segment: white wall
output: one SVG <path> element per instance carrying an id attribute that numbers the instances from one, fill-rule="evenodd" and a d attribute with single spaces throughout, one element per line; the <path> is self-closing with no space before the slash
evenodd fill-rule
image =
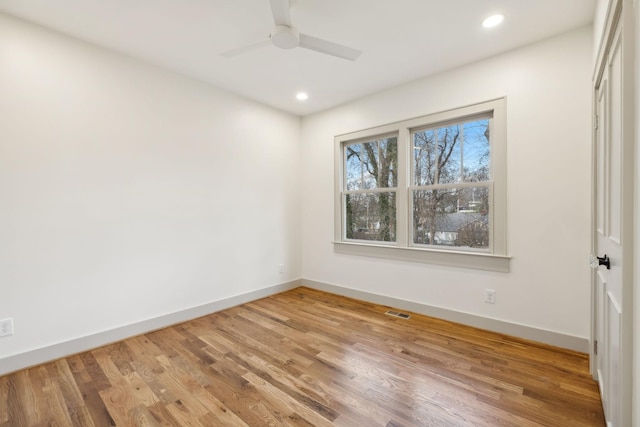
<path id="1" fill-rule="evenodd" d="M 162 70 L 0 14 L 0 318 L 15 318 L 15 335 L 0 339 L 0 359 L 116 328 L 300 278 L 301 264 L 299 166 L 300 119 Z M 279 274 L 279 263 L 285 264 L 285 274 Z"/>
<path id="2" fill-rule="evenodd" d="M 634 301 L 633 305 L 634 313 L 634 325 L 633 340 L 634 344 L 633 357 L 633 388 L 632 405 L 633 409 L 632 420 L 634 427 L 640 427 L 640 327 L 636 326 L 640 324 L 640 3 L 634 1 L 635 13 L 635 29 L 636 33 L 635 44 L 635 111 L 636 115 L 635 126 L 636 131 L 635 156 L 635 177 L 636 183 L 634 196 L 635 198 L 635 216 L 636 220 L 634 225 L 635 229 L 634 250 L 635 261 L 634 282 Z"/>
<path id="3" fill-rule="evenodd" d="M 596 7 L 594 12 L 593 27 L 593 57 L 594 67 L 596 62 L 606 23 L 605 21 L 606 19 L 607 11 L 609 7 L 610 0 L 597 0 Z"/>
<path id="4" fill-rule="evenodd" d="M 587 340 L 590 332 L 590 288 L 588 260 L 590 241 L 590 83 L 593 41 L 591 27 L 587 27 L 518 50 L 365 98 L 303 119 L 303 277 L 310 280 L 533 327 Z M 333 238 L 334 136 L 340 134 L 492 99 L 507 96 L 508 158 L 508 252 L 512 257 L 511 272 L 506 274 L 335 254 L 331 243 Z M 497 303 L 492 305 L 482 302 L 485 287 L 497 290 Z"/>

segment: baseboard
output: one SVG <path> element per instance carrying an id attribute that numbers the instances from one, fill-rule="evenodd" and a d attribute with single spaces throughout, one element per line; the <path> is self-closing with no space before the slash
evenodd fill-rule
<path id="1" fill-rule="evenodd" d="M 471 314 L 428 305 L 415 302 L 353 289 L 345 287 L 311 280 L 303 279 L 302 284 L 307 287 L 378 304 L 401 309 L 487 330 L 522 338 L 562 348 L 587 353 L 589 352 L 589 340 L 585 338 L 563 334 L 533 327 L 475 315 Z"/>
<path id="2" fill-rule="evenodd" d="M 128 325 L 6 357 L 0 360 L 0 376 L 23 369 L 96 348 L 134 336 L 160 329 L 252 301 L 302 286 L 414 312 L 446 320 L 518 337 L 580 352 L 589 353 L 589 343 L 588 339 L 470 314 L 391 297 L 306 279 L 299 279 L 231 297 Z"/>
<path id="3" fill-rule="evenodd" d="M 93 349 L 131 337 L 160 329 L 242 304 L 256 300 L 301 286 L 302 281 L 299 279 L 276 285 L 197 306 L 176 312 L 90 335 L 6 357 L 0 360 L 0 376 L 23 369 Z"/>

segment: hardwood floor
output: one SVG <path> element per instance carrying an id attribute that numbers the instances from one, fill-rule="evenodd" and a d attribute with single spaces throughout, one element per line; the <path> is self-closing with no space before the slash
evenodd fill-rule
<path id="1" fill-rule="evenodd" d="M 384 314 L 389 308 L 304 288 L 297 289 L 246 304 L 179 325 L 9 375 L 0 378 L 0 426 L 260 426 L 264 425 L 327 426 L 604 426 L 598 387 L 588 373 L 588 356 L 414 314 L 408 320 Z"/>

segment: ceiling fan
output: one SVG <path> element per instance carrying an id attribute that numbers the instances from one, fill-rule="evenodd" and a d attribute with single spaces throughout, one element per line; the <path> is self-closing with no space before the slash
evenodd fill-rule
<path id="1" fill-rule="evenodd" d="M 246 46 L 233 49 L 222 53 L 221 55 L 230 58 L 240 55 L 265 46 L 272 45 L 282 49 L 291 49 L 300 47 L 318 52 L 353 61 L 357 59 L 362 52 L 355 49 L 301 33 L 291 24 L 290 13 L 290 5 L 289 0 L 269 0 L 275 25 L 273 30 L 266 40 Z"/>

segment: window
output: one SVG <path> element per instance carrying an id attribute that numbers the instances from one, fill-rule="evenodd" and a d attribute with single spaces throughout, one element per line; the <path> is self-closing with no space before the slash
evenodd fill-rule
<path id="1" fill-rule="evenodd" d="M 337 252 L 501 271 L 509 271 L 509 258 L 506 253 L 506 139 L 505 100 L 500 99 L 336 137 L 336 180 L 335 247 Z"/>

